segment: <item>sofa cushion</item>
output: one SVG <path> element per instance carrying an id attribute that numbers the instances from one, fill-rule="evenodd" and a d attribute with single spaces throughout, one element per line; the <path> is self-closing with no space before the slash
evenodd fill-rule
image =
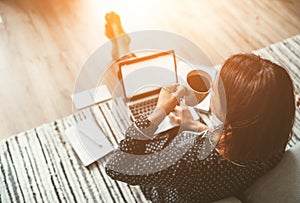
<path id="1" fill-rule="evenodd" d="M 300 202 L 300 194 L 299 190 L 300 186 L 300 142 L 298 144 L 286 151 L 282 159 L 278 165 L 273 169 L 262 177 L 257 180 L 250 188 L 248 188 L 244 194 L 244 202 L 252 202 L 250 203 L 262 202 L 266 203 L 270 202 L 274 203 L 279 202 Z"/>

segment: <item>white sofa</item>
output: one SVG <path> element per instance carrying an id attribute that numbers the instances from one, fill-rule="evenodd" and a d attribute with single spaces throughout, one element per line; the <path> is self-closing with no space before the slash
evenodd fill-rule
<path id="1" fill-rule="evenodd" d="M 237 198 L 233 197 L 228 198 L 217 201 L 216 203 L 236 203 L 240 202 L 259 203 L 300 203 L 300 143 L 299 143 L 286 151 L 281 161 L 276 167 L 260 178 L 249 188 L 245 192 L 242 201 L 238 200 Z"/>

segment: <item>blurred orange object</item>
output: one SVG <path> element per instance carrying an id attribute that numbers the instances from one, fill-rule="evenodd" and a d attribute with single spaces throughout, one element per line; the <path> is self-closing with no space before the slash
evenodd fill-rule
<path id="1" fill-rule="evenodd" d="M 295 94 L 296 106 L 299 107 L 300 107 L 300 96 L 297 94 Z"/>

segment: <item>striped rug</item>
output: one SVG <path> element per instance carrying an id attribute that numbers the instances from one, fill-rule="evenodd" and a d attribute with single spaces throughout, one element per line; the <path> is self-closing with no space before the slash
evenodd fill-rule
<path id="1" fill-rule="evenodd" d="M 130 123 L 124 111 L 114 109 L 124 109 L 124 103 L 119 99 L 86 109 L 66 118 L 52 122 L 16 135 L 0 142 L 0 196 L 1 202 L 27 202 L 31 203 L 36 202 L 148 202 L 142 193 L 140 188 L 136 186 L 132 186 L 119 182 L 114 181 L 107 176 L 105 172 L 104 167 L 107 157 L 104 158 L 88 167 L 83 166 L 70 145 L 64 137 L 65 129 L 77 122 L 87 118 L 94 118 L 105 131 L 108 138 L 116 148 L 118 142 L 122 139 L 124 131 Z M 294 81 L 296 93 L 300 93 L 300 35 L 291 38 L 254 52 L 255 53 L 278 63 L 282 65 L 288 69 Z M 293 135 L 288 147 L 295 145 L 300 139 L 300 110 L 297 109 L 295 124 L 293 130 Z"/>

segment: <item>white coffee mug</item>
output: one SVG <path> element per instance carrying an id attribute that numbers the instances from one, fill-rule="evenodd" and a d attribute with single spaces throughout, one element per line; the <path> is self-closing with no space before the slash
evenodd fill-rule
<path id="1" fill-rule="evenodd" d="M 186 88 L 186 92 L 184 96 L 184 103 L 189 106 L 194 106 L 198 104 L 205 99 L 205 98 L 209 93 L 211 91 L 212 85 L 212 79 L 208 73 L 202 70 L 191 70 L 187 75 L 186 80 L 187 84 Z"/>

